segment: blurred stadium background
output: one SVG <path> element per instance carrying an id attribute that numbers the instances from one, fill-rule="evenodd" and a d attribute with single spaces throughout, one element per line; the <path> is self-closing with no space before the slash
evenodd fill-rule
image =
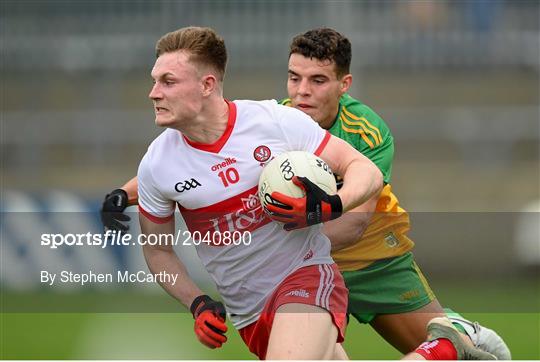
<path id="1" fill-rule="evenodd" d="M 154 60 L 154 43 L 163 33 L 188 25 L 211 26 L 224 36 L 230 53 L 225 93 L 228 99 L 284 98 L 289 40 L 295 35 L 313 27 L 330 26 L 347 35 L 353 43 L 353 88 L 350 93 L 375 109 L 388 122 L 396 141 L 393 187 L 402 204 L 411 214 L 417 259 L 442 303 L 495 329 L 506 338 L 516 359 L 540 359 L 540 226 L 539 75 L 540 69 L 539 2 L 525 0 L 399 1 L 1 1 L 1 97 L 1 290 L 0 357 L 11 359 L 45 358 L 110 359 L 252 359 L 235 332 L 222 351 L 210 351 L 196 343 L 189 314 L 172 312 L 178 307 L 158 289 L 71 288 L 51 291 L 39 284 L 40 269 L 104 270 L 145 268 L 139 250 L 47 250 L 37 245 L 42 232 L 98 232 L 99 224 L 96 212 L 104 194 L 132 177 L 147 146 L 158 133 L 147 95 L 151 85 L 149 72 Z M 346 346 L 353 359 L 395 359 L 400 355 L 366 327 L 351 323 Z M 211 283 L 197 264 L 192 250 L 180 250 L 196 279 L 211 288 Z"/>

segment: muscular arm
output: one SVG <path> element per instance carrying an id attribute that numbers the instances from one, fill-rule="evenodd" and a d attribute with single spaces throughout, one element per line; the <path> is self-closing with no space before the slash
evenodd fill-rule
<path id="1" fill-rule="evenodd" d="M 343 207 L 343 212 L 349 211 L 375 197 L 380 193 L 383 185 L 383 178 L 381 172 L 374 163 L 351 146 L 346 142 L 332 135 L 326 146 L 320 156 L 331 168 L 334 172 L 343 177 L 344 182 L 342 188 L 338 191 Z"/>
<path id="2" fill-rule="evenodd" d="M 169 283 L 160 283 L 161 286 L 173 297 L 189 308 L 194 299 L 198 296 L 204 294 L 190 278 L 185 267 L 178 257 L 171 245 L 143 245 L 143 251 L 146 262 L 150 270 L 153 274 L 157 274 L 163 271 L 178 276 L 175 284 Z M 159 235 L 168 234 L 173 235 L 175 230 L 174 225 L 174 219 L 164 224 L 158 224 L 151 221 L 140 212 L 139 220 L 141 227 L 141 232 L 145 235 L 154 234 Z"/>
<path id="3" fill-rule="evenodd" d="M 135 176 L 122 186 L 121 189 L 122 189 L 127 193 L 128 197 L 128 204 L 129 206 L 138 204 L 138 184 L 137 177 Z"/>
<path id="4" fill-rule="evenodd" d="M 332 251 L 337 251 L 347 247 L 357 242 L 361 237 L 367 228 L 368 225 L 375 210 L 379 196 L 378 192 L 377 194 L 363 204 L 342 215 L 340 218 L 323 223 L 323 233 L 330 239 L 332 247 Z"/>

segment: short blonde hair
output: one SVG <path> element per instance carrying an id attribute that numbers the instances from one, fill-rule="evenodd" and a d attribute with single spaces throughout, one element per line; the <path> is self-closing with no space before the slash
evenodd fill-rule
<path id="1" fill-rule="evenodd" d="M 213 68 L 217 71 L 221 81 L 223 81 L 227 60 L 227 53 L 224 40 L 213 29 L 206 27 L 194 27 L 193 26 L 179 29 L 164 35 L 156 42 L 156 58 L 165 53 L 173 52 L 181 50 L 184 50 L 190 53 L 190 61 L 209 66 Z"/>

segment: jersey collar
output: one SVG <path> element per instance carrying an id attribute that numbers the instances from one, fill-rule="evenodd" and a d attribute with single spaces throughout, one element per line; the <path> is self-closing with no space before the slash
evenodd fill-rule
<path id="1" fill-rule="evenodd" d="M 213 143 L 209 144 L 197 142 L 190 140 L 182 134 L 182 136 L 187 144 L 188 143 L 192 147 L 204 151 L 214 153 L 219 153 L 229 138 L 235 125 L 237 112 L 235 103 L 227 100 L 225 100 L 228 106 L 229 114 L 226 128 L 222 136 L 217 140 Z"/>

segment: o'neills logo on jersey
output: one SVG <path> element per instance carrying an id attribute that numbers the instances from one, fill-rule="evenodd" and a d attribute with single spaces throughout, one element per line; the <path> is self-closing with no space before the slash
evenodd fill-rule
<path id="1" fill-rule="evenodd" d="M 200 231 L 203 235 L 207 232 L 214 233 L 216 232 L 221 233 L 228 232 L 232 233 L 236 231 L 243 232 L 251 232 L 267 224 L 271 221 L 265 213 L 257 195 L 257 185 L 251 189 L 218 203 L 199 209 L 186 209 L 179 205 L 180 210 L 188 228 L 191 232 Z M 208 246 L 221 246 L 225 244 L 214 243 Z"/>
<path id="2" fill-rule="evenodd" d="M 211 171 L 215 171 L 219 170 L 236 163 L 237 162 L 235 158 L 233 158 L 227 157 L 223 162 L 216 164 L 211 167 Z"/>
<path id="3" fill-rule="evenodd" d="M 299 289 L 297 290 L 293 290 L 285 294 L 285 296 L 292 296 L 296 297 L 309 298 L 310 294 L 309 292 L 303 289 Z"/>
<path id="4" fill-rule="evenodd" d="M 308 260 L 312 258 L 314 254 L 312 249 L 311 248 L 305 256 L 304 255 L 303 261 L 304 261 Z"/>

